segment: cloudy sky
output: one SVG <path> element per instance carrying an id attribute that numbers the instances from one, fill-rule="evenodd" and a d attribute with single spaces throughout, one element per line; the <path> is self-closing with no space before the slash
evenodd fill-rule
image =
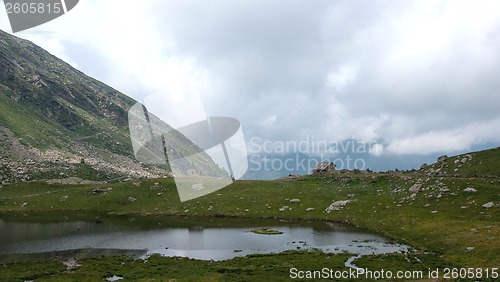
<path id="1" fill-rule="evenodd" d="M 406 155 L 451 154 L 500 142 L 500 1 L 193 1 L 167 1 L 81 0 L 77 6 L 67 14 L 51 22 L 15 35 L 32 41 L 86 73 L 145 103 L 154 112 L 175 112 L 178 118 L 173 125 L 190 122 L 205 116 L 229 116 L 240 120 L 247 140 L 298 141 L 310 138 L 332 142 L 355 139 L 378 144 L 373 153 L 379 155 Z M 7 16 L 1 16 L 0 29 L 11 32 Z"/>

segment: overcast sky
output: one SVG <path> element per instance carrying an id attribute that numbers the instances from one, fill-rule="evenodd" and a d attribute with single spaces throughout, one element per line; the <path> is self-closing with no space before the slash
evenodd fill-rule
<path id="1" fill-rule="evenodd" d="M 151 110 L 159 112 L 177 111 L 179 125 L 206 116 L 228 116 L 240 119 L 247 141 L 256 136 L 262 140 L 300 141 L 312 136 L 317 140 L 334 141 L 353 139 L 379 143 L 377 154 L 408 154 L 453 153 L 484 144 L 500 144 L 500 1 L 193 1 L 167 1 L 81 0 L 77 6 L 67 14 L 51 22 L 15 35 L 32 41 L 86 73 L 145 103 Z M 0 29 L 11 32 L 6 14 L 0 18 Z"/>

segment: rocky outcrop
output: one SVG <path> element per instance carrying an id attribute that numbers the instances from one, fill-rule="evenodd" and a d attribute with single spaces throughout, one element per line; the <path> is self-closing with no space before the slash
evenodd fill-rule
<path id="1" fill-rule="evenodd" d="M 418 183 L 413 185 L 407 190 L 410 192 L 415 193 L 419 192 L 422 187 L 422 184 L 418 184 Z"/>
<path id="2" fill-rule="evenodd" d="M 334 201 L 330 206 L 325 209 L 326 212 L 329 213 L 332 211 L 336 211 L 340 210 L 345 206 L 351 202 L 351 200 L 340 200 L 338 201 Z"/>

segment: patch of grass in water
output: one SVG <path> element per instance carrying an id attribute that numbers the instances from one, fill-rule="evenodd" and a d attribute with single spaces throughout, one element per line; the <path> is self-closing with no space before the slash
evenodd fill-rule
<path id="1" fill-rule="evenodd" d="M 268 228 L 259 228 L 251 230 L 252 233 L 266 235 L 276 235 L 283 234 L 283 232 L 276 230 Z"/>

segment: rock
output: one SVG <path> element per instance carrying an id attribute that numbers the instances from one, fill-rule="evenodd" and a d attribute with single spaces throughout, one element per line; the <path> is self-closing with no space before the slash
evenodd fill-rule
<path id="1" fill-rule="evenodd" d="M 476 248 L 474 247 L 467 247 L 465 250 L 465 252 L 469 252 L 474 250 Z"/>
<path id="2" fill-rule="evenodd" d="M 328 213 L 332 211 L 339 210 L 341 209 L 349 203 L 352 201 L 350 200 L 338 200 L 340 201 L 335 201 L 328 207 L 324 210 Z"/>
<path id="3" fill-rule="evenodd" d="M 75 258 L 68 258 L 62 262 L 66 267 L 66 271 L 71 271 L 76 268 L 80 267 L 81 265 L 77 263 L 74 259 Z"/>
<path id="4" fill-rule="evenodd" d="M 248 209 L 243 210 L 246 212 L 247 212 L 251 211 Z"/>
<path id="5" fill-rule="evenodd" d="M 313 211 L 316 209 L 314 208 L 308 208 L 307 207 L 306 212 Z"/>
<path id="6" fill-rule="evenodd" d="M 441 155 L 443 156 L 439 156 L 437 159 L 437 162 L 443 162 L 447 160 L 448 156 L 446 155 Z"/>
<path id="7" fill-rule="evenodd" d="M 282 212 L 287 210 L 290 208 L 288 206 L 284 206 L 280 208 L 280 209 L 278 210 Z"/>
<path id="8" fill-rule="evenodd" d="M 354 194 L 348 194 L 347 196 L 348 198 L 352 198 L 356 195 Z"/>
<path id="9" fill-rule="evenodd" d="M 468 187 L 464 189 L 464 192 L 472 192 L 470 193 L 474 192 L 478 192 L 477 191 L 476 189 L 471 187 Z"/>
<path id="10" fill-rule="evenodd" d="M 92 193 L 94 194 L 98 194 L 105 193 L 109 190 L 106 188 L 95 188 Z"/>
<path id="11" fill-rule="evenodd" d="M 409 188 L 408 191 L 414 193 L 415 193 L 419 192 L 422 187 L 422 185 L 420 184 L 415 184 Z"/>
<path id="12" fill-rule="evenodd" d="M 483 205 L 482 206 L 482 207 L 487 208 L 491 208 L 495 206 L 496 205 L 492 202 L 489 202 Z"/>
<path id="13" fill-rule="evenodd" d="M 466 158 L 464 158 L 459 161 L 463 164 L 464 164 L 469 160 Z"/>
<path id="14" fill-rule="evenodd" d="M 427 204 L 423 207 L 427 207 L 425 208 L 432 206 L 429 204 Z"/>
<path id="15" fill-rule="evenodd" d="M 136 198 L 129 196 L 128 199 L 128 201 L 133 202 L 137 200 Z"/>
<path id="16" fill-rule="evenodd" d="M 438 213 L 436 212 L 438 211 L 434 210 L 430 212 L 433 214 Z"/>
<path id="17" fill-rule="evenodd" d="M 408 197 L 412 200 L 414 200 L 416 198 L 417 194 L 415 193 L 412 194 Z"/>
<path id="18" fill-rule="evenodd" d="M 297 203 L 301 201 L 300 199 L 292 199 L 291 198 L 290 203 Z"/>
<path id="19" fill-rule="evenodd" d="M 443 188 L 439 189 L 439 191 L 445 193 L 451 191 L 447 188 Z"/>
<path id="20" fill-rule="evenodd" d="M 139 187 L 141 183 L 139 182 L 134 182 L 132 185 L 135 187 Z"/>
<path id="21" fill-rule="evenodd" d="M 154 183 L 154 185 L 150 186 L 150 189 L 159 189 L 160 187 L 159 183 Z M 196 184 L 192 186 L 198 185 L 200 184 Z M 192 187 L 192 189 L 193 189 L 197 190 L 196 189 Z M 202 185 L 201 186 L 202 188 Z"/>

